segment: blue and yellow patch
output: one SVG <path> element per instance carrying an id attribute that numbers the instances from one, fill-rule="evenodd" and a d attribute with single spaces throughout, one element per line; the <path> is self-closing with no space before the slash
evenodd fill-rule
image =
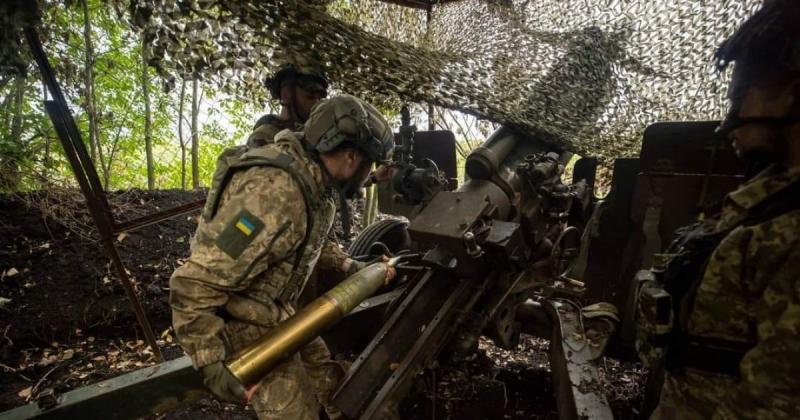
<path id="1" fill-rule="evenodd" d="M 238 229 L 247 236 L 251 235 L 255 229 L 255 227 L 246 217 L 242 216 L 235 225 L 237 229 Z"/>
<path id="2" fill-rule="evenodd" d="M 226 226 L 215 241 L 215 245 L 233 259 L 238 259 L 252 242 L 257 235 L 264 227 L 264 223 L 246 210 L 241 210 Z"/>

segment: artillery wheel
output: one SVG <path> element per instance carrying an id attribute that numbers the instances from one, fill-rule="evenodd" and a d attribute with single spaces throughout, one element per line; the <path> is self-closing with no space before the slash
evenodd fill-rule
<path id="1" fill-rule="evenodd" d="M 371 252 L 373 246 L 377 243 L 381 243 L 387 247 L 389 252 L 394 254 L 400 251 L 409 249 L 411 245 L 411 241 L 410 236 L 407 230 L 408 223 L 406 221 L 394 219 L 385 219 L 373 223 L 365 228 L 355 239 L 348 250 L 351 256 L 357 257 L 373 254 L 380 254 L 383 252 Z M 384 318 L 388 317 L 394 310 L 399 303 L 400 299 L 396 299 L 386 307 L 384 314 Z M 396 288 L 400 281 L 389 287 L 391 289 Z"/>
<path id="2" fill-rule="evenodd" d="M 404 221 L 395 219 L 385 219 L 373 223 L 368 226 L 357 236 L 348 249 L 349 254 L 355 257 L 369 255 L 372 247 L 376 242 L 382 243 L 393 253 L 409 248 L 411 244 L 411 240 L 407 230 L 408 223 Z"/>

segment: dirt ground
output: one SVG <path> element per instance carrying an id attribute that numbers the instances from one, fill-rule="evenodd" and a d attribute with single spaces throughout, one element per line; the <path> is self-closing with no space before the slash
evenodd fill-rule
<path id="1" fill-rule="evenodd" d="M 101 246 L 82 229 L 70 230 L 51 218 L 43 217 L 42 212 L 30 204 L 41 205 L 43 197 L 36 194 L 30 197 L 8 196 L 0 198 L 0 300 L 0 359 L 2 374 L 0 385 L 0 411 L 19 405 L 47 388 L 63 391 L 111 377 L 152 363 L 153 359 L 146 347 L 124 292 Z M 153 328 L 160 337 L 166 357 L 177 357 L 183 352 L 173 343 L 169 329 L 168 278 L 181 259 L 187 257 L 189 238 L 197 226 L 193 216 L 175 219 L 116 237 L 122 258 L 134 281 L 140 298 Z M 114 202 L 121 220 L 188 202 L 204 195 L 173 191 L 148 192 L 129 191 Z M 72 207 L 74 203 L 49 197 L 47 211 L 65 213 L 59 206 Z M 73 214 L 66 222 L 73 226 L 84 221 L 86 214 Z"/>
<path id="2" fill-rule="evenodd" d="M 122 289 L 100 245 L 91 235 L 91 231 L 80 227 L 87 219 L 87 214 L 73 211 L 81 205 L 71 200 L 45 199 L 38 193 L 28 196 L 0 196 L 0 412 L 21 405 L 48 389 L 63 392 L 155 363 L 154 358 L 145 345 Z M 402 406 L 403 417 L 414 419 L 443 418 L 476 419 L 498 418 L 525 419 L 556 418 L 547 353 L 547 341 L 525 336 L 517 352 L 509 352 L 496 347 L 489 341 L 481 341 L 479 356 L 470 362 L 441 368 L 423 380 Z M 168 277 L 187 255 L 189 240 L 196 227 L 195 216 L 184 216 L 120 236 L 116 238 L 123 260 L 135 281 L 137 290 L 166 358 L 171 359 L 182 355 L 169 327 Z M 638 365 L 622 364 L 609 359 L 603 370 L 609 398 L 618 418 L 634 418 L 641 402 L 644 372 Z M 163 191 L 129 191 L 111 197 L 117 219 L 124 219 L 165 209 L 203 197 L 203 192 Z M 157 417 L 175 419 L 206 418 L 232 419 L 255 418 L 251 410 L 207 399 L 187 408 Z M 69 228 L 42 213 L 41 208 L 48 214 L 56 214 Z"/>

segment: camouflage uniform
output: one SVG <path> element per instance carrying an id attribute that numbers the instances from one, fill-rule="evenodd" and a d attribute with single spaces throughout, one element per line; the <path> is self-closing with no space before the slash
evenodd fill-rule
<path id="1" fill-rule="evenodd" d="M 259 118 L 255 124 L 254 129 L 254 133 L 248 138 L 247 145 L 250 147 L 259 147 L 264 146 L 272 142 L 275 136 L 280 132 L 286 129 L 294 131 L 298 131 L 302 130 L 302 125 L 296 125 L 292 126 L 291 122 L 281 119 L 278 115 L 272 114 L 266 114 Z"/>
<path id="2" fill-rule="evenodd" d="M 173 322 L 180 344 L 198 368 L 226 359 L 294 313 L 296 298 L 315 264 L 339 270 L 346 255 L 326 238 L 334 217 L 334 204 L 324 184 L 318 164 L 310 160 L 300 141 L 302 134 L 284 130 L 269 146 L 233 150 L 245 157 L 291 157 L 293 174 L 279 167 L 260 165 L 243 166 L 229 170 L 223 183 L 212 186 L 203 216 L 191 245 L 191 257 L 172 274 L 170 300 L 173 313 Z M 327 408 L 330 397 L 344 374 L 343 366 L 331 360 L 329 351 L 323 341 L 318 338 L 262 380 L 251 402 L 259 418 L 317 418 L 320 401 L 332 416 L 338 415 L 336 410 Z M 270 134 L 263 130 L 257 130 L 251 138 Z M 298 182 L 297 173 L 302 174 L 307 183 Z"/>
<path id="3" fill-rule="evenodd" d="M 740 378 L 691 368 L 679 373 L 667 373 L 659 404 L 651 419 L 674 419 L 800 418 L 800 292 L 800 208 L 755 225 L 735 227 L 719 244 L 712 254 L 694 300 L 694 305 L 688 316 L 687 332 L 691 335 L 755 344 L 745 354 L 739 366 Z M 774 165 L 728 196 L 722 216 L 716 227 L 719 232 L 736 226 L 748 210 L 800 178 L 800 166 L 785 170 Z"/>

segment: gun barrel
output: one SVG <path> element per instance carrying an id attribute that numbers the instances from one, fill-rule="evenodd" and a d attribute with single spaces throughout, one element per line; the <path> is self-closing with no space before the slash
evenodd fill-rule
<path id="1" fill-rule="evenodd" d="M 287 320 L 279 324 L 267 334 L 242 350 L 226 363 L 227 368 L 243 385 L 248 386 L 255 384 L 274 368 L 339 321 L 359 304 L 372 295 L 384 284 L 388 268 L 396 262 L 391 261 L 373 264 L 352 275 L 335 287 L 303 308 Z"/>
<path id="2" fill-rule="evenodd" d="M 519 138 L 517 134 L 507 129 L 502 128 L 497 131 L 479 147 L 474 150 L 467 158 L 465 166 L 465 170 L 470 179 L 477 179 L 488 180 L 497 172 L 501 164 L 517 145 Z"/>

